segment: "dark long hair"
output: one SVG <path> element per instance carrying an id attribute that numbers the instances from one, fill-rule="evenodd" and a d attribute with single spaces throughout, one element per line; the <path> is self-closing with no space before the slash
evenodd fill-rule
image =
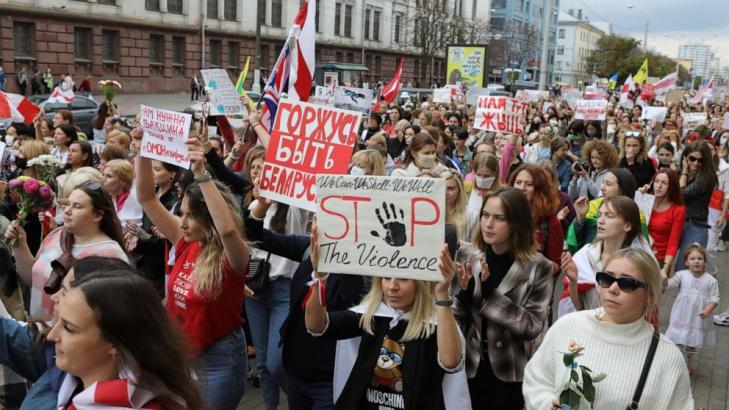
<path id="1" fill-rule="evenodd" d="M 657 171 L 653 178 L 654 181 L 659 174 L 663 174 L 667 176 L 669 183 L 667 191 L 666 196 L 670 202 L 676 205 L 683 205 L 684 203 L 682 192 L 680 187 L 679 178 L 676 172 L 669 168 L 664 168 Z M 669 144 L 668 144 L 671 148 L 673 147 Z"/>
<path id="2" fill-rule="evenodd" d="M 82 154 L 86 154 L 86 158 L 81 166 L 84 167 L 94 167 L 94 159 L 92 147 L 87 141 L 77 140 L 69 143 L 69 147 L 74 144 L 79 145 L 81 150 Z M 69 162 L 64 167 L 57 169 L 56 176 L 61 175 L 68 171 L 72 170 L 72 166 Z"/>
<path id="3" fill-rule="evenodd" d="M 718 182 L 717 174 L 715 168 L 712 154 L 707 142 L 703 141 L 695 141 L 687 145 L 682 155 L 683 157 L 687 157 L 691 152 L 698 152 L 702 154 L 702 159 L 701 166 L 699 169 L 695 178 L 703 182 L 703 187 L 706 192 L 714 189 Z"/>
<path id="4" fill-rule="evenodd" d="M 631 198 L 634 198 L 635 192 L 637 189 L 637 183 L 634 175 L 628 170 L 624 168 L 612 168 L 607 171 L 613 174 L 616 178 L 620 191 L 621 195 Z"/>
<path id="5" fill-rule="evenodd" d="M 517 260 L 527 260 L 535 253 L 534 224 L 530 205 L 525 195 L 519 190 L 509 187 L 505 187 L 489 193 L 484 197 L 481 209 L 481 218 L 484 207 L 490 198 L 498 198 L 501 202 L 505 218 L 511 229 L 511 235 L 510 239 L 511 245 L 511 252 Z M 479 230 L 474 239 L 474 245 L 482 251 L 485 251 L 487 245 L 480 230 Z"/>
<path id="6" fill-rule="evenodd" d="M 100 183 L 93 181 L 91 182 L 85 182 L 75 187 L 75 189 L 80 189 L 91 199 L 91 203 L 95 211 L 102 213 L 102 218 L 99 224 L 99 228 L 110 238 L 118 243 L 122 250 L 126 249 L 123 234 L 123 230 L 119 219 L 115 210 L 113 202 L 109 194 Z"/>
<path id="7" fill-rule="evenodd" d="M 87 303 L 93 312 L 103 339 L 116 347 L 119 351 L 119 366 L 130 369 L 137 379 L 137 385 L 153 392 L 163 406 L 176 395 L 185 400 L 188 409 L 202 409 L 203 405 L 197 387 L 192 378 L 192 371 L 187 365 L 185 340 L 171 320 L 161 303 L 158 295 L 151 283 L 129 267 L 126 274 L 94 273 L 71 282 L 72 288 L 78 288 L 84 295 Z"/>
<path id="8" fill-rule="evenodd" d="M 601 206 L 604 207 L 608 205 L 612 206 L 615 211 L 623 220 L 631 225 L 631 229 L 626 233 L 625 238 L 622 244 L 622 248 L 629 247 L 635 238 L 642 234 L 642 227 L 639 208 L 633 199 L 625 196 L 617 196 L 610 198 L 606 198 Z"/>
<path id="9" fill-rule="evenodd" d="M 69 124 L 61 124 L 56 127 L 56 128 L 60 128 L 69 139 L 68 146 L 72 143 L 78 140 L 78 137 L 76 129 L 73 125 Z"/>

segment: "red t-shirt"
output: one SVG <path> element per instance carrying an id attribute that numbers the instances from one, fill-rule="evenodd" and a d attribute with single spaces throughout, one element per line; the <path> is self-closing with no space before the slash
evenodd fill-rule
<path id="1" fill-rule="evenodd" d="M 195 355 L 199 354 L 215 341 L 227 335 L 243 324 L 241 314 L 244 298 L 245 274 L 237 274 L 225 259 L 223 266 L 224 275 L 220 294 L 214 299 L 204 298 L 194 292 L 194 283 L 191 277 L 200 249 L 200 242 L 189 243 L 181 239 L 176 245 L 176 261 L 169 278 L 167 289 L 167 302 L 166 307 L 169 314 L 180 326 L 182 331 L 186 335 Z"/>
<path id="2" fill-rule="evenodd" d="M 675 204 L 663 211 L 652 211 L 648 227 L 650 236 L 653 240 L 652 246 L 655 252 L 657 260 L 662 262 L 666 255 L 676 256 L 680 244 L 686 211 L 684 206 Z"/>

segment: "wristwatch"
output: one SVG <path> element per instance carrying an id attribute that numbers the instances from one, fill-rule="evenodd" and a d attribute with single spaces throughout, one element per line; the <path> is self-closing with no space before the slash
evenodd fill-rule
<path id="1" fill-rule="evenodd" d="M 196 176 L 194 177 L 194 181 L 197 183 L 202 183 L 207 182 L 212 180 L 212 177 L 210 173 L 206 170 L 202 175 Z"/>

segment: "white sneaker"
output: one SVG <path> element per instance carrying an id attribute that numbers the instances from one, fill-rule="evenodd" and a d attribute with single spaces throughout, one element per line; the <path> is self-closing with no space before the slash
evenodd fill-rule
<path id="1" fill-rule="evenodd" d="M 713 323 L 716 325 L 729 327 L 729 312 L 726 312 L 721 314 L 713 316 Z"/>

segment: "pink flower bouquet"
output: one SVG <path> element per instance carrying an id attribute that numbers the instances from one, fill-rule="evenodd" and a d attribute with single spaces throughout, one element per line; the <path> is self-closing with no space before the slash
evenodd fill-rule
<path id="1" fill-rule="evenodd" d="M 29 214 L 48 211 L 53 206 L 53 191 L 50 185 L 42 181 L 26 176 L 21 176 L 8 182 L 8 187 L 12 201 L 16 203 L 18 207 L 17 221 L 19 225 L 23 226 Z M 15 240 L 12 240 L 9 246 L 13 247 Z"/>

